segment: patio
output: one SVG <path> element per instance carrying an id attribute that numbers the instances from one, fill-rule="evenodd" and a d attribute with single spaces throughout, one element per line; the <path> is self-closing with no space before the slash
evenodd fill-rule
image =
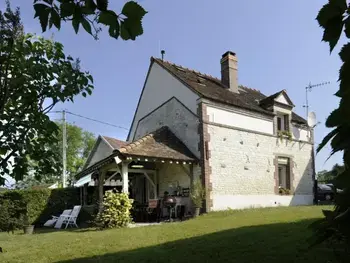
<path id="1" fill-rule="evenodd" d="M 109 156 L 95 163 L 81 172 L 78 176 L 80 178 L 74 185 L 81 188 L 81 205 L 87 205 L 87 192 L 89 186 L 98 187 L 98 199 L 99 209 L 101 212 L 104 191 L 114 189 L 125 193 L 129 193 L 130 198 L 134 199 L 134 222 L 158 222 L 165 219 L 169 219 L 169 211 L 171 211 L 171 217 L 182 219 L 192 214 L 192 203 L 189 196 L 190 188 L 194 178 L 200 174 L 200 169 L 197 159 L 187 148 L 166 126 L 154 132 L 115 151 Z M 163 201 L 164 193 L 171 197 L 175 198 L 176 202 L 171 210 Z"/>

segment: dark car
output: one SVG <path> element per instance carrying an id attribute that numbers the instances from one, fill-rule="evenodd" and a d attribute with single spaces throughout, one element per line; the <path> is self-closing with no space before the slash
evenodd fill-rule
<path id="1" fill-rule="evenodd" d="M 317 199 L 320 201 L 332 201 L 334 197 L 334 191 L 332 186 L 324 184 L 319 184 L 317 188 Z"/>

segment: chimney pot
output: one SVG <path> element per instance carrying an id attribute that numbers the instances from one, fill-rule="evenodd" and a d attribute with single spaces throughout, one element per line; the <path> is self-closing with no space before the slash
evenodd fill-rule
<path id="1" fill-rule="evenodd" d="M 223 54 L 220 63 L 221 61 L 221 82 L 231 91 L 237 93 L 239 93 L 238 88 L 238 61 L 235 53 L 231 51 L 228 51 Z"/>

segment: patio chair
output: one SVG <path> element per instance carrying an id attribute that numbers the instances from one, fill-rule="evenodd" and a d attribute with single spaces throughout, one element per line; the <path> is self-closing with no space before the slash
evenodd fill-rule
<path id="1" fill-rule="evenodd" d="M 61 215 L 60 218 L 63 218 L 63 224 L 66 224 L 65 230 L 69 225 L 76 226 L 74 227 L 79 228 L 77 224 L 76 225 L 76 221 L 80 212 L 81 208 L 81 206 L 74 206 L 74 207 L 70 215 Z"/>
<path id="2" fill-rule="evenodd" d="M 53 216 L 52 214 L 52 218 L 46 221 L 44 225 L 44 226 L 49 227 L 55 225 L 55 224 L 61 215 L 68 215 L 73 211 L 70 209 L 66 209 L 68 210 L 64 210 L 60 216 Z"/>

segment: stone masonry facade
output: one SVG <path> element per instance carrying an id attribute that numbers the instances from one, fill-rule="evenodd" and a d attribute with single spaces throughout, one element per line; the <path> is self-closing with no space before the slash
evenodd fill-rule
<path id="1" fill-rule="evenodd" d="M 223 127 L 213 124 L 206 124 L 208 134 L 204 136 L 209 141 L 210 157 L 208 164 L 204 164 L 210 169 L 210 178 L 205 179 L 211 182 L 213 198 L 221 195 L 225 196 L 230 195 L 276 195 L 276 163 L 278 157 L 286 157 L 290 158 L 291 179 L 292 191 L 292 195 L 313 195 L 313 179 L 312 144 L 304 142 L 292 141 L 284 139 L 282 141 L 277 137 L 237 130 L 233 128 Z"/>

